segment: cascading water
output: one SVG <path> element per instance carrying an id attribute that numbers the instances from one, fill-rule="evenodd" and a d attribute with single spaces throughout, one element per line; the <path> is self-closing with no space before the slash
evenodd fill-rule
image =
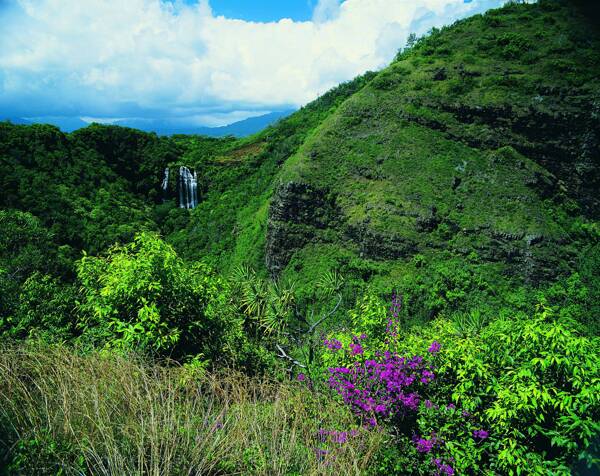
<path id="1" fill-rule="evenodd" d="M 191 209 L 196 207 L 198 203 L 197 192 L 197 177 L 196 170 L 192 173 L 186 166 L 181 166 L 179 170 L 179 176 L 178 180 L 179 190 L 179 204 L 180 208 L 184 208 Z"/>
<path id="2" fill-rule="evenodd" d="M 163 201 L 168 199 L 168 194 L 169 176 L 170 172 L 168 167 L 166 167 L 164 171 L 164 174 L 162 183 L 161 187 L 163 195 Z"/>

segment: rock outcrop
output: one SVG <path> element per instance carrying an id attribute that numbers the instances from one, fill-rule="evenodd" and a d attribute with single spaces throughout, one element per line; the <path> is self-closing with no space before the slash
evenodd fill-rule
<path id="1" fill-rule="evenodd" d="M 287 264 L 296 250 L 301 248 L 313 240 L 324 240 L 322 232 L 338 218 L 339 212 L 336 206 L 334 198 L 330 196 L 327 190 L 319 189 L 305 183 L 291 181 L 279 185 L 270 204 L 265 256 L 267 269 L 273 277 L 277 277 Z"/>

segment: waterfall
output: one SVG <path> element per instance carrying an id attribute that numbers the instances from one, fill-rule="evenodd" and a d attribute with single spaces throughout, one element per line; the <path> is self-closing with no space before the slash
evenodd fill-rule
<path id="1" fill-rule="evenodd" d="M 163 201 L 167 200 L 168 196 L 169 175 L 169 169 L 167 166 L 164 171 L 164 174 L 162 183 L 161 187 L 163 194 Z"/>
<path id="2" fill-rule="evenodd" d="M 190 209 L 196 207 L 198 203 L 197 194 L 197 174 L 195 170 L 193 173 L 185 166 L 181 166 L 179 170 L 179 176 L 178 180 L 179 190 L 179 204 L 180 208 L 185 208 Z"/>

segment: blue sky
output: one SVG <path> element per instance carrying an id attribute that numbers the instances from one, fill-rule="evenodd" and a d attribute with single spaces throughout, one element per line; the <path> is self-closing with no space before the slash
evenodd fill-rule
<path id="1" fill-rule="evenodd" d="M 33 118 L 61 117 L 108 122 L 119 119 L 160 119 L 182 124 L 218 126 L 265 112 L 300 107 L 336 85 L 368 70 L 377 70 L 389 63 L 411 32 L 421 35 L 434 26 L 438 27 L 503 4 L 501 0 L 301 0 L 0 0 L 0 116 Z"/>
<path id="2" fill-rule="evenodd" d="M 247 21 L 264 22 L 277 21 L 283 18 L 290 18 L 296 21 L 307 21 L 311 20 L 314 7 L 317 3 L 309 0 L 256 0 L 252 1 L 244 0 L 213 0 L 211 4 L 214 14 L 232 18 L 242 19 Z M 193 3 L 193 0 L 189 0 L 188 3 Z"/>

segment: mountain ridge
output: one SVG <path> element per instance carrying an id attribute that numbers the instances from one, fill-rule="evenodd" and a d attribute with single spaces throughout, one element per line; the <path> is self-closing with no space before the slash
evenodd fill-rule
<path id="1" fill-rule="evenodd" d="M 110 125 L 125 127 L 141 130 L 145 132 L 154 132 L 160 135 L 203 135 L 211 137 L 224 137 L 230 135 L 236 137 L 242 137 L 254 134 L 283 118 L 293 113 L 294 109 L 286 109 L 251 117 L 222 126 L 211 127 L 207 126 L 194 126 L 175 124 L 170 121 L 151 119 L 127 119 L 113 121 Z M 48 123 L 60 128 L 64 132 L 69 133 L 88 126 L 94 122 L 86 122 L 78 118 L 54 118 L 50 120 L 36 121 L 15 117 L 2 119 L 16 125 L 41 124 Z"/>

